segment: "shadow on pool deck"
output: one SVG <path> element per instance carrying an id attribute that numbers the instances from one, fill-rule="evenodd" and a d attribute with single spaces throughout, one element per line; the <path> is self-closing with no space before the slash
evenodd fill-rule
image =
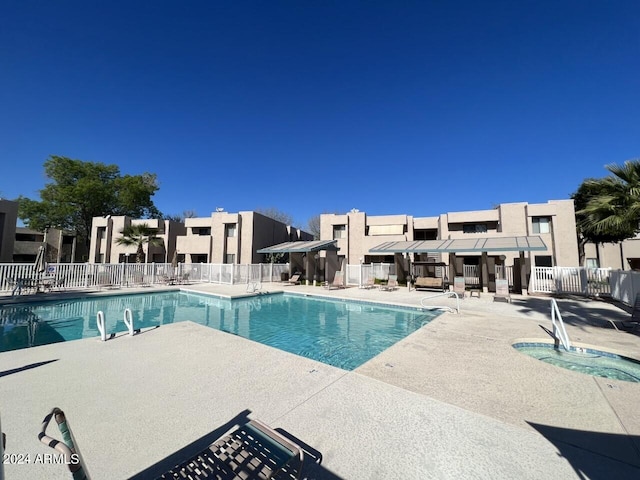
<path id="1" fill-rule="evenodd" d="M 0 371 L 0 377 L 2 377 L 22 372 L 28 370 L 36 368 L 54 362 L 58 361 L 58 359 L 54 359 L 52 360 L 44 361 L 30 364 L 25 366 L 4 371 Z"/>
<path id="2" fill-rule="evenodd" d="M 556 298 L 561 315 L 565 324 L 574 326 L 583 330 L 588 326 L 614 330 L 609 319 L 620 322 L 629 320 L 631 314 L 627 312 L 628 308 L 615 302 L 598 299 L 590 299 L 588 308 L 584 308 L 587 299 Z M 552 297 L 525 297 L 512 300 L 512 304 L 522 313 L 526 315 L 532 312 L 550 316 L 550 301 Z M 622 334 L 640 334 L 640 332 L 621 331 Z"/>
<path id="3" fill-rule="evenodd" d="M 599 455 L 605 455 L 614 460 L 622 454 L 627 459 L 629 464 L 640 467 L 640 436 L 632 435 L 624 435 L 600 432 L 569 429 L 540 424 L 531 422 L 526 422 L 551 442 L 558 450 L 560 455 L 568 461 L 579 476 L 593 480 L 601 479 L 606 480 L 612 478 L 611 473 L 599 468 L 593 462 L 585 461 L 584 451 L 580 451 L 575 449 L 587 450 Z M 607 455 L 608 452 L 616 455 Z"/>

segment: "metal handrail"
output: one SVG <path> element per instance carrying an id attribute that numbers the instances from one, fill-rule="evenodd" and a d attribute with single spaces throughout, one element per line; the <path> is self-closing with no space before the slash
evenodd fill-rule
<path id="1" fill-rule="evenodd" d="M 455 310 L 458 314 L 460 311 L 459 295 L 455 292 L 450 291 L 448 292 L 438 293 L 427 297 L 423 297 L 420 302 L 423 308 L 448 309 L 452 310 L 452 307 L 447 306 L 425 305 L 423 302 L 430 299 L 442 296 L 449 296 L 454 295 L 456 298 L 456 308 Z"/>
<path id="2" fill-rule="evenodd" d="M 565 350 L 569 351 L 571 347 L 571 343 L 567 334 L 564 323 L 557 304 L 556 300 L 552 298 L 551 301 L 551 318 L 553 329 L 553 334 L 555 338 L 561 342 Z"/>

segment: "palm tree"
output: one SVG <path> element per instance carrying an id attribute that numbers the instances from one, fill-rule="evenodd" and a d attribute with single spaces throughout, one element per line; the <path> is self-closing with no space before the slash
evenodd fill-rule
<path id="1" fill-rule="evenodd" d="M 116 244 L 127 246 L 137 246 L 136 259 L 136 263 L 144 263 L 145 257 L 143 246 L 147 244 L 154 246 L 162 245 L 163 241 L 161 238 L 157 237 L 157 229 L 151 227 L 146 223 L 127 226 L 119 232 L 122 236 L 116 239 Z"/>
<path id="2" fill-rule="evenodd" d="M 610 164 L 605 167 L 614 175 L 600 179 L 592 179 L 584 182 L 583 187 L 592 193 L 584 205 L 577 211 L 578 227 L 602 242 L 618 242 L 632 237 L 639 231 L 640 211 L 640 159 L 626 161 L 623 165 Z"/>

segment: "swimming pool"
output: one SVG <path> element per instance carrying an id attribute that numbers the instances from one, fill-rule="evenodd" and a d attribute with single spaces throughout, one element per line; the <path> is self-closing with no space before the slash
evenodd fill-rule
<path id="1" fill-rule="evenodd" d="M 354 369 L 416 330 L 440 313 L 362 302 L 336 300 L 287 294 L 263 295 L 232 300 L 207 295 L 184 292 L 163 292 L 86 298 L 48 302 L 0 306 L 0 352 L 59 342 L 99 336 L 96 321 L 97 311 L 104 311 L 107 333 L 126 332 L 122 314 L 127 307 L 132 310 L 135 328 L 148 328 L 188 320 L 331 365 L 348 370 Z"/>
<path id="2" fill-rule="evenodd" d="M 632 359 L 611 353 L 592 349 L 571 347 L 571 351 L 567 351 L 562 348 L 554 348 L 554 345 L 546 343 L 530 343 L 517 343 L 512 346 L 517 350 L 539 360 L 552 365 L 585 374 L 595 376 L 631 382 L 640 382 L 640 363 Z"/>

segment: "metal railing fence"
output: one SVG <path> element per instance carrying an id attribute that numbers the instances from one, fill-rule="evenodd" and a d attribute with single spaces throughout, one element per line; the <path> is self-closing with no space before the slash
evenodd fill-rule
<path id="1" fill-rule="evenodd" d="M 281 273 L 289 271 L 289 264 L 252 264 L 248 265 L 226 264 L 179 264 L 174 268 L 170 263 L 126 264 L 128 263 L 108 264 L 76 263 L 49 264 L 45 272 L 38 274 L 33 263 L 17 264 L 0 264 L 0 291 L 12 291 L 16 279 L 31 279 L 46 277 L 55 287 L 77 289 L 110 286 L 120 287 L 165 284 L 169 278 L 176 279 L 182 283 L 197 282 L 227 284 L 239 284 L 253 282 L 275 282 L 281 280 Z"/>

